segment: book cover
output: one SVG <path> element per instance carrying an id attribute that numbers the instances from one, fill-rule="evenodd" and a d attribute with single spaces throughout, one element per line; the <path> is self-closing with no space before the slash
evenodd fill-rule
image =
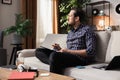
<path id="1" fill-rule="evenodd" d="M 13 71 L 10 75 L 8 79 L 9 80 L 34 80 L 35 76 L 35 72 L 21 72 Z"/>

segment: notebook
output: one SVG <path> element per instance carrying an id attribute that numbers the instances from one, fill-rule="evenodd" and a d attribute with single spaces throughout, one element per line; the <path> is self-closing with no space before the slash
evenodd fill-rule
<path id="1" fill-rule="evenodd" d="M 52 49 L 42 46 L 39 47 L 42 48 L 52 50 Z"/>
<path id="2" fill-rule="evenodd" d="M 8 79 L 9 80 L 34 80 L 35 76 L 35 72 L 21 72 L 13 71 L 10 75 Z"/>
<path id="3" fill-rule="evenodd" d="M 41 48 L 48 49 L 53 51 L 57 51 L 59 50 L 53 49 L 52 49 L 42 46 L 39 47 Z"/>
<path id="4" fill-rule="evenodd" d="M 108 65 L 109 66 L 106 66 L 105 70 L 111 70 L 120 69 L 120 56 L 115 56 Z"/>

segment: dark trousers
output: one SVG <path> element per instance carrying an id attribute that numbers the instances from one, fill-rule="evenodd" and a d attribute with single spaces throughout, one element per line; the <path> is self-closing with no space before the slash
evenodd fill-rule
<path id="1" fill-rule="evenodd" d="M 49 49 L 43 48 L 37 48 L 36 51 L 36 57 L 43 62 L 50 65 L 50 72 L 58 73 L 59 74 L 63 74 L 64 69 L 68 67 L 71 67 L 79 65 L 86 65 L 87 63 L 85 59 L 81 58 L 78 56 L 72 54 L 66 53 L 57 52 Z"/>

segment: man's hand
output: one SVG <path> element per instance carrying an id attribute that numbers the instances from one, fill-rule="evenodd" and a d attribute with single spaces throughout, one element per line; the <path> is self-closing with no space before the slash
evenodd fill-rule
<path id="1" fill-rule="evenodd" d="M 52 45 L 54 47 L 52 48 L 58 51 L 62 49 L 61 48 L 59 44 L 56 43 Z"/>
<path id="2" fill-rule="evenodd" d="M 67 49 L 62 49 L 62 48 L 57 52 L 67 52 L 69 50 Z"/>

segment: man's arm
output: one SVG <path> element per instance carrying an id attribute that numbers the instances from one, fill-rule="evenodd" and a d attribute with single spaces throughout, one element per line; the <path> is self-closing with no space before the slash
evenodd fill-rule
<path id="1" fill-rule="evenodd" d="M 82 56 L 84 57 L 88 56 L 86 54 L 86 50 L 85 49 L 81 50 L 75 50 L 65 49 L 61 48 L 59 44 L 56 43 L 52 45 L 55 50 L 59 52 L 64 52 L 72 54 L 77 54 Z"/>
<path id="2" fill-rule="evenodd" d="M 74 50 L 66 49 L 62 49 L 58 51 L 61 52 L 66 52 L 71 54 L 75 54 L 80 55 L 84 57 L 87 57 L 86 50 L 87 49 L 79 50 Z"/>

